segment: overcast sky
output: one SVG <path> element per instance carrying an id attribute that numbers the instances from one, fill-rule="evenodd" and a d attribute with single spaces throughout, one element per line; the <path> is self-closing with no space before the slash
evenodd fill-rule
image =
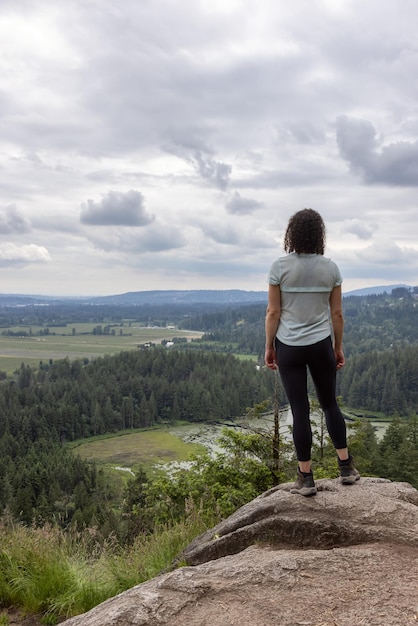
<path id="1" fill-rule="evenodd" d="M 267 290 L 266 277 L 272 261 L 283 253 L 283 236 L 289 217 L 300 208 L 311 207 L 321 212 L 327 226 L 327 254 L 340 265 L 345 291 L 366 286 L 399 283 L 418 284 L 418 2 L 412 0 L 142 0 L 0 0 L 0 292 L 54 295 L 102 295 L 156 289 L 228 289 Z"/>

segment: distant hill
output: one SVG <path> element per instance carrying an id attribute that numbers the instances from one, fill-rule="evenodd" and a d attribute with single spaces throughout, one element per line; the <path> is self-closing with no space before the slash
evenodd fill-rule
<path id="1" fill-rule="evenodd" d="M 99 304 L 138 305 L 183 304 L 209 303 L 214 304 L 229 304 L 256 303 L 267 302 L 267 292 L 258 291 L 230 290 L 158 290 L 156 291 L 146 291 L 130 292 L 118 295 L 90 298 L 89 302 Z"/>
<path id="2" fill-rule="evenodd" d="M 93 305 L 136 306 L 151 305 L 155 306 L 162 305 L 181 305 L 210 303 L 212 305 L 231 305 L 267 303 L 267 291 L 248 291 L 236 289 L 230 290 L 158 290 L 127 292 L 127 293 L 104 296 L 78 297 L 67 297 L 15 294 L 0 294 L 0 307 L 14 307 L 80 304 Z M 386 292 L 390 294 L 393 289 L 401 287 L 411 288 L 405 284 L 394 284 L 362 288 L 343 293 L 344 297 L 351 296 L 358 296 L 377 295 Z"/>
<path id="3" fill-rule="evenodd" d="M 389 295 L 393 289 L 400 288 L 411 288 L 408 284 L 393 284 L 391 285 L 387 285 L 368 287 L 354 290 L 346 292 L 342 295 L 347 296 L 357 296 L 378 295 L 387 292 Z"/>
<path id="4" fill-rule="evenodd" d="M 0 294 L 0 306 L 3 307 L 43 306 L 50 304 L 55 304 L 55 303 L 64 301 L 64 298 L 60 298 L 49 296 L 35 295 L 13 294 Z"/>
<path id="5" fill-rule="evenodd" d="M 267 303 L 267 292 L 238 290 L 167 290 L 141 291 L 105 296 L 83 297 L 55 297 L 13 294 L 0 294 L 0 306 L 5 307 L 34 306 L 43 306 L 51 304 L 72 304 L 76 303 L 90 305 L 115 305 L 126 306 L 131 305 L 198 304 L 203 303 L 224 304 Z"/>

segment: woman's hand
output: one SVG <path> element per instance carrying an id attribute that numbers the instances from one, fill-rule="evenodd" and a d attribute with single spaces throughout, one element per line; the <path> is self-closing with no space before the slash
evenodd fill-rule
<path id="1" fill-rule="evenodd" d="M 274 348 L 273 347 L 269 347 L 265 349 L 265 363 L 267 367 L 273 370 L 274 370 L 278 368 L 277 361 L 276 352 Z"/>
<path id="2" fill-rule="evenodd" d="M 342 350 L 334 349 L 334 351 L 336 362 L 336 366 L 337 370 L 342 368 L 345 364 L 345 358 L 344 354 Z"/>

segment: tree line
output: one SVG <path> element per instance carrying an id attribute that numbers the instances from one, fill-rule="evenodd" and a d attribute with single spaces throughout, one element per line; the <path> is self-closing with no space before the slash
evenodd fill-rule
<path id="1" fill-rule="evenodd" d="M 393 416 L 397 414 L 401 416 L 411 415 L 417 411 L 418 403 L 418 345 L 410 346 L 406 345 L 402 348 L 396 348 L 382 352 L 373 352 L 352 355 L 338 379 L 338 391 L 347 406 L 383 413 L 388 416 Z"/>

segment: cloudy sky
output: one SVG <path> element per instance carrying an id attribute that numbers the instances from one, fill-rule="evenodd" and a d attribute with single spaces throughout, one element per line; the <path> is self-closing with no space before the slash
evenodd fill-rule
<path id="1" fill-rule="evenodd" d="M 134 0 L 0 0 L 0 292 L 55 295 L 102 295 L 153 289 L 230 289 L 267 290 L 266 276 L 272 261 L 282 253 L 283 234 L 289 217 L 302 207 L 316 208 L 327 223 L 327 254 L 341 266 L 345 291 L 366 286 L 399 283 L 418 284 L 418 2 L 412 0 Z"/>

